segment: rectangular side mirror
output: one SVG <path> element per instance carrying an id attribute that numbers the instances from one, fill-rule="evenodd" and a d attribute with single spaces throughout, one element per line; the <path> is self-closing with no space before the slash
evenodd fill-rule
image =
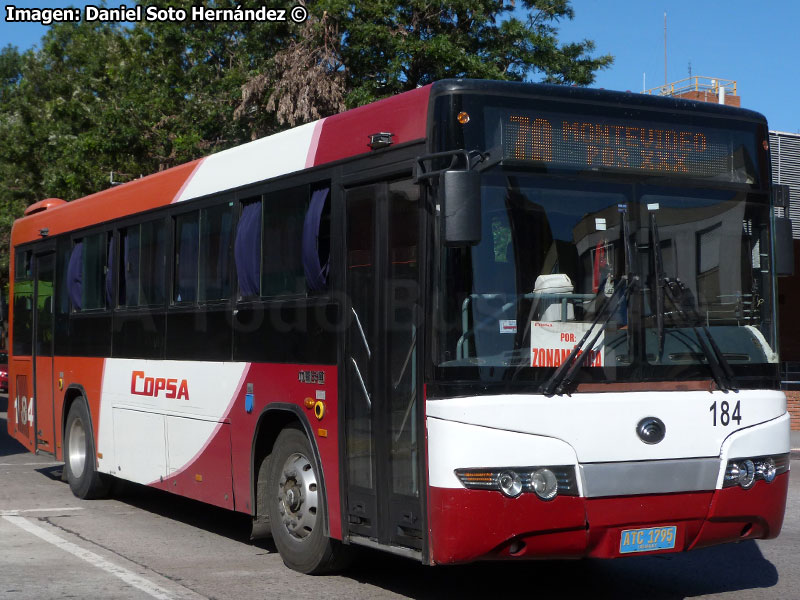
<path id="1" fill-rule="evenodd" d="M 443 236 L 445 245 L 452 246 L 477 245 L 481 240 L 481 200 L 480 173 L 473 171 L 452 171 L 443 171 L 440 176 L 440 192 L 443 227 Z"/>
<path id="2" fill-rule="evenodd" d="M 794 275 L 794 249 L 792 233 L 792 224 L 790 219 L 785 217 L 775 217 L 775 238 L 774 242 L 775 254 L 775 267 L 776 275 L 781 276 L 789 276 Z"/>

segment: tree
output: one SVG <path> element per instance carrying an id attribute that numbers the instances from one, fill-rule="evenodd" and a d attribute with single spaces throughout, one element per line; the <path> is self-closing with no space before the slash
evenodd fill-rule
<path id="1" fill-rule="evenodd" d="M 609 67 L 614 59 L 609 55 L 593 58 L 594 43 L 590 40 L 560 45 L 557 38 L 559 21 L 575 17 L 569 0 L 524 0 L 518 5 L 502 0 L 456 0 L 447 4 L 421 0 L 353 2 L 345 0 L 322 0 L 313 4 L 311 17 L 291 44 L 277 54 L 272 79 L 260 72 L 260 88 L 272 90 L 267 107 L 276 108 L 280 123 L 294 124 L 314 119 L 330 110 L 331 98 L 344 97 L 343 102 L 335 104 L 350 108 L 448 77 L 464 77 L 509 80 L 538 79 L 550 83 L 587 85 L 593 83 L 597 70 Z M 303 111 L 285 100 L 295 98 L 301 86 L 307 99 L 321 98 L 321 106 L 310 102 Z"/>
<path id="2" fill-rule="evenodd" d="M 354 2 L 345 0 L 319 0 L 308 5 L 309 19 L 302 24 L 235 21 L 201 22 L 140 22 L 129 28 L 107 23 L 62 23 L 51 26 L 37 50 L 21 53 L 9 45 L 0 52 L 0 207 L 0 285 L 7 280 L 9 228 L 29 204 L 50 196 L 71 200 L 108 187 L 110 171 L 123 182 L 290 127 L 447 77 L 531 80 L 583 85 L 591 84 L 597 71 L 611 65 L 611 56 L 592 57 L 592 41 L 558 44 L 558 22 L 574 17 L 569 0 L 456 0 L 445 4 L 421 0 Z M 212 8 L 237 8 L 239 0 L 210 0 L 204 4 Z M 158 5 L 191 8 L 193 0 L 164 0 Z M 285 0 L 265 0 L 267 8 L 286 8 Z"/>

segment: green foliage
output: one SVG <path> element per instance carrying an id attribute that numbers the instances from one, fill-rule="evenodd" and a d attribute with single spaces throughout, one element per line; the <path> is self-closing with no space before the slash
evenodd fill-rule
<path id="1" fill-rule="evenodd" d="M 0 50 L 0 286 L 7 282 L 10 227 L 29 204 L 49 196 L 72 200 L 108 187 L 111 170 L 116 181 L 130 180 L 283 129 L 447 77 L 529 80 L 585 85 L 593 82 L 596 71 L 612 64 L 611 56 L 592 57 L 592 41 L 558 44 L 558 22 L 574 16 L 569 0 L 456 0 L 445 4 L 421 0 L 354 2 L 343 0 L 320 0 L 308 6 L 310 17 L 304 24 L 239 22 L 138 23 L 128 27 L 98 23 L 65 23 L 52 25 L 36 49 L 22 53 L 10 45 Z M 215 0 L 204 3 L 215 8 L 236 8 L 238 0 Z M 171 0 L 158 5 L 190 8 L 190 0 Z M 286 8 L 284 0 L 267 0 L 266 7 Z"/>

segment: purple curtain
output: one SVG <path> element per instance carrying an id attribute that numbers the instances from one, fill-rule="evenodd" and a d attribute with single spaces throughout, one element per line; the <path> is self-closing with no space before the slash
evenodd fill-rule
<path id="1" fill-rule="evenodd" d="M 76 310 L 80 310 L 82 306 L 82 240 L 75 243 L 71 253 L 67 270 L 67 283 L 68 293 L 73 306 Z"/>
<path id="2" fill-rule="evenodd" d="M 262 204 L 260 200 L 244 205 L 238 224 L 234 248 L 235 259 L 240 297 L 260 296 L 260 282 L 262 219 Z"/>
<path id="3" fill-rule="evenodd" d="M 302 260 L 307 283 L 310 290 L 318 292 L 327 288 L 327 276 L 329 269 L 329 258 L 324 265 L 320 265 L 320 259 L 318 249 L 318 240 L 321 217 L 330 188 L 323 188 L 313 193 L 304 221 L 302 239 Z"/>

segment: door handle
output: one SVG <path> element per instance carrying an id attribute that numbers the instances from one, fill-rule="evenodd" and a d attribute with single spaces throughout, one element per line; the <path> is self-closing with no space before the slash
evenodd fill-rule
<path id="1" fill-rule="evenodd" d="M 371 351 L 364 331 L 357 313 L 353 307 L 350 308 L 355 318 L 355 321 L 361 336 L 364 345 L 366 350 L 368 359 L 371 359 Z"/>
<path id="2" fill-rule="evenodd" d="M 371 399 L 368 391 L 366 387 L 363 379 L 355 359 L 353 357 L 349 357 L 354 368 L 360 384 L 363 393 L 367 402 L 368 406 L 371 411 Z"/>

